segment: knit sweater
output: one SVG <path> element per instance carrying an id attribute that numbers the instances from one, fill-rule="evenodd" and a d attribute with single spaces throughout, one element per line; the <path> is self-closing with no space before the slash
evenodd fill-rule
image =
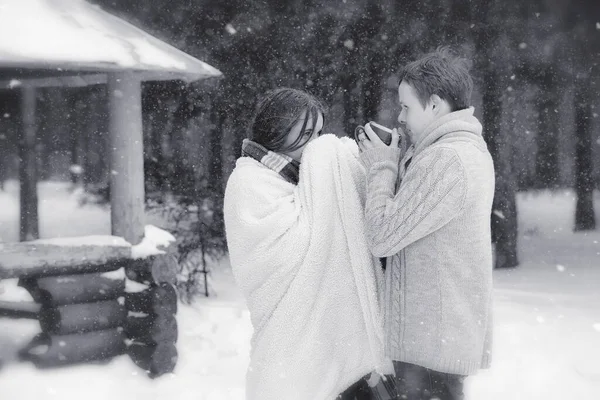
<path id="1" fill-rule="evenodd" d="M 441 372 L 468 375 L 490 365 L 492 330 L 492 260 L 490 218 L 495 182 L 492 158 L 481 135 L 482 127 L 470 108 L 443 116 L 428 126 L 421 142 L 415 144 L 400 162 L 400 150 L 391 148 L 370 150 L 362 153 L 360 158 L 368 169 L 366 211 L 367 237 L 374 256 L 387 257 L 386 284 L 384 306 L 386 356 L 394 360 L 418 365 Z"/>

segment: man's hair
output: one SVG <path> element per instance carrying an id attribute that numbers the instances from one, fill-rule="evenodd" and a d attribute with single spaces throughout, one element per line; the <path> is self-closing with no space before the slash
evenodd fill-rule
<path id="1" fill-rule="evenodd" d="M 435 94 L 449 103 L 452 112 L 469 107 L 473 84 L 472 78 L 469 73 L 470 63 L 467 59 L 454 55 L 448 47 L 440 47 L 435 51 L 427 54 L 421 58 L 406 65 L 400 73 L 400 82 L 404 81 L 413 87 L 424 108 L 429 101 L 431 96 Z"/>

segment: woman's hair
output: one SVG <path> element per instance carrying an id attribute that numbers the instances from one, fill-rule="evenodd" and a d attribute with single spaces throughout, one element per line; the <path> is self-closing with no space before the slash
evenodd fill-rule
<path id="1" fill-rule="evenodd" d="M 324 116 L 325 108 L 319 99 L 308 93 L 300 90 L 289 88 L 280 88 L 268 92 L 261 98 L 255 112 L 250 131 L 250 139 L 268 149 L 275 152 L 286 151 L 292 151 L 304 145 L 306 140 L 302 134 L 291 145 L 284 148 L 284 142 L 292 127 L 304 116 L 304 120 L 301 132 L 305 130 L 309 120 L 312 118 L 312 128 L 315 129 L 319 114 Z"/>

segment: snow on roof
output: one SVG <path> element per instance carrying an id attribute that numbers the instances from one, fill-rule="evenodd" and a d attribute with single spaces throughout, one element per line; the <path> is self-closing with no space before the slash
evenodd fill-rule
<path id="1" fill-rule="evenodd" d="M 123 20 L 83 0 L 0 0 L 0 69 L 16 68 L 53 70 L 63 74 L 67 71 L 109 71 L 130 70 L 142 72 L 145 79 L 177 79 L 194 80 L 222 75 L 219 70 L 181 51 Z"/>

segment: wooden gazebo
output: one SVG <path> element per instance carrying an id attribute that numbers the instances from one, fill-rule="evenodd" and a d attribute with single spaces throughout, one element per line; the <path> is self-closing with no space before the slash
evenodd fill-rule
<path id="1" fill-rule="evenodd" d="M 222 75 L 218 70 L 169 45 L 127 22 L 83 0 L 0 0 L 0 89 L 21 90 L 22 135 L 20 168 L 21 238 L 24 243 L 0 244 L 0 278 L 20 278 L 20 284 L 29 290 L 42 309 L 4 306 L 4 315 L 24 315 L 37 317 L 47 334 L 42 340 L 72 344 L 79 355 L 69 354 L 79 361 L 86 361 L 80 356 L 82 343 L 95 343 L 96 349 L 88 352 L 88 359 L 94 359 L 96 355 L 122 352 L 121 333 L 128 310 L 141 311 L 144 302 L 151 313 L 158 307 L 173 313 L 173 291 L 169 282 L 161 282 L 159 269 L 165 262 L 134 260 L 128 247 L 122 243 L 96 245 L 92 242 L 69 247 L 30 241 L 38 238 L 35 144 L 36 89 L 44 87 L 70 87 L 106 84 L 109 102 L 111 233 L 133 247 L 144 238 L 144 176 L 141 96 L 141 82 L 149 80 L 176 80 L 192 81 Z M 152 337 L 154 345 L 165 329 L 173 329 L 174 319 L 153 319 L 145 322 L 140 319 L 126 327 L 124 331 L 159 332 Z M 129 277 L 149 285 L 146 292 L 125 296 L 125 304 L 117 299 L 124 294 L 125 277 L 106 276 L 107 271 L 115 271 L 122 267 Z M 103 323 L 88 324 L 81 321 L 104 311 Z M 50 356 L 65 361 L 64 349 L 53 349 L 57 353 Z M 114 351 L 100 349 L 103 345 L 112 347 Z M 155 368 L 155 374 L 163 373 L 165 369 Z M 66 281 L 59 278 L 66 275 L 72 278 Z M 170 357 L 167 350 L 162 357 Z M 59 341 L 51 335 L 60 335 Z"/>
<path id="2" fill-rule="evenodd" d="M 139 243 L 143 234 L 143 204 L 144 198 L 141 96 L 141 82 L 147 80 L 165 80 L 180 79 L 188 81 L 220 76 L 218 70 L 161 41 L 129 23 L 82 0 L 0 0 L 0 87 L 22 90 L 22 111 L 25 142 L 33 148 L 35 141 L 35 89 L 42 87 L 66 87 L 104 84 L 108 85 L 110 118 L 111 217 L 113 234 L 124 238 L 132 244 Z M 37 238 L 37 206 L 35 202 L 22 201 L 21 220 L 21 240 Z M 21 180 L 21 192 L 24 198 L 37 198 L 33 177 Z M 30 156 L 23 160 L 25 166 L 20 169 L 35 174 L 35 152 L 29 151 Z"/>

